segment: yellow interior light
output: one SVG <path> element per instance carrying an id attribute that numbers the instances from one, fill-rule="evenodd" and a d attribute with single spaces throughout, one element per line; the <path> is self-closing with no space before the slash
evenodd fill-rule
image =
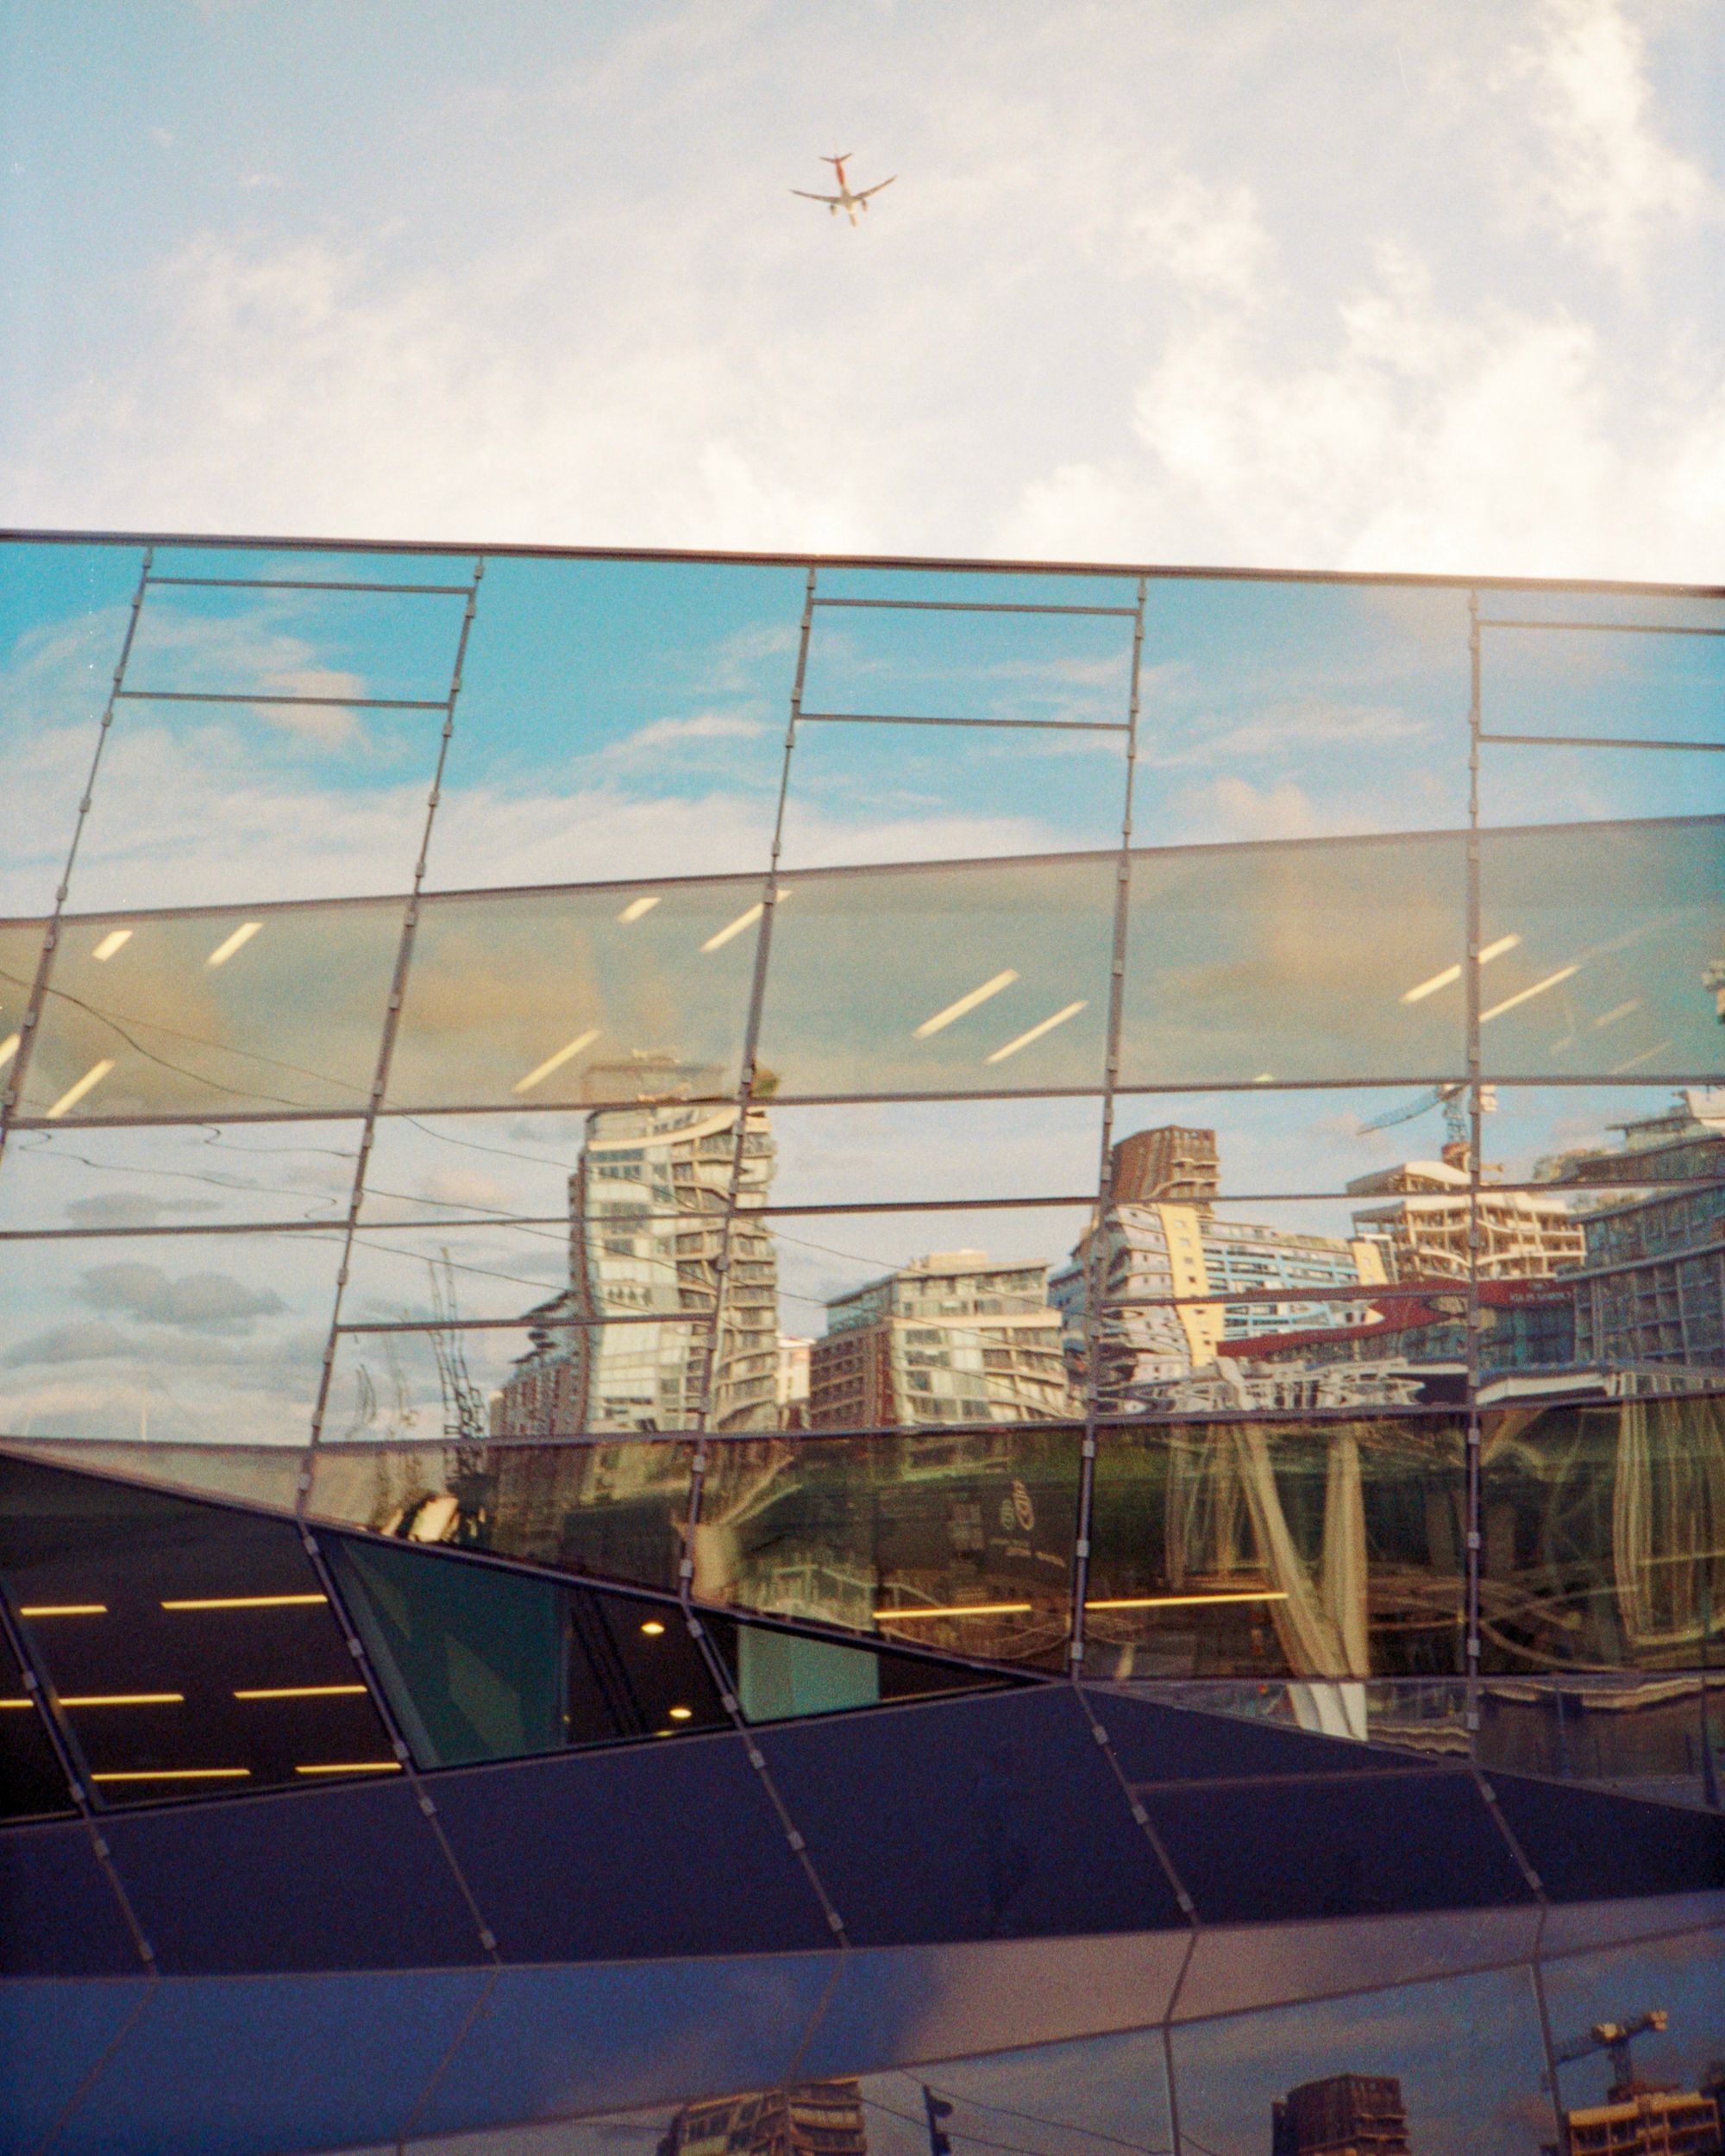
<path id="1" fill-rule="evenodd" d="M 250 1778 L 251 1769 L 243 1767 L 118 1771 L 93 1773 L 89 1778 L 97 1783 Z"/>
<path id="2" fill-rule="evenodd" d="M 260 931 L 262 923 L 254 920 L 242 923 L 234 931 L 211 951 L 205 960 L 205 968 L 213 969 L 223 966 Z"/>
<path id="3" fill-rule="evenodd" d="M 68 1708 L 185 1703 L 185 1695 L 179 1691 L 111 1695 L 56 1695 L 59 1706 Z"/>
<path id="4" fill-rule="evenodd" d="M 1086 1599 L 1086 1610 L 1112 1610 L 1194 1606 L 1217 1603 L 1274 1602 L 1289 1600 L 1287 1591 L 1264 1589 L 1217 1592 L 1157 1596 Z"/>
<path id="5" fill-rule="evenodd" d="M 685 1705 L 674 1705 L 668 1709 L 668 1718 L 674 1721 L 685 1721 L 693 1718 L 693 1710 Z"/>
<path id="6" fill-rule="evenodd" d="M 930 1607 L 910 1608 L 879 1608 L 873 1613 L 876 1621 L 901 1621 L 951 1618 L 961 1619 L 984 1615 L 1026 1614 L 1032 1613 L 1033 1605 L 1026 1601 L 995 1604 Z"/>
<path id="7" fill-rule="evenodd" d="M 1007 968 L 1003 970 L 924 1021 L 914 1029 L 913 1037 L 921 1039 L 932 1037 L 1013 984 L 1019 977 L 1015 969 Z"/>
<path id="8" fill-rule="evenodd" d="M 761 918 L 764 912 L 764 903 L 757 902 L 711 937 L 700 947 L 703 955 L 717 951 Z M 775 893 L 775 902 L 784 902 L 793 894 L 787 887 L 776 887 Z"/>
<path id="9" fill-rule="evenodd" d="M 112 958 L 132 937 L 134 931 L 129 928 L 111 930 L 100 939 L 92 950 L 91 956 L 97 962 L 104 962 Z"/>
<path id="10" fill-rule="evenodd" d="M 662 1622 L 653 1619 L 642 1623 L 640 1629 L 643 1634 L 653 1637 L 662 1635 L 666 1628 Z"/>
<path id="11" fill-rule="evenodd" d="M 99 1602 L 56 1604 L 28 1604 L 20 1606 L 19 1615 L 27 1619 L 48 1619 L 60 1617 L 104 1614 L 107 1614 L 107 1605 Z"/>
<path id="12" fill-rule="evenodd" d="M 16 1055 L 21 1042 L 21 1035 L 15 1031 L 0 1042 L 0 1069 L 9 1064 Z"/>
<path id="13" fill-rule="evenodd" d="M 47 1110 L 47 1119 L 59 1119 L 85 1099 L 115 1067 L 115 1059 L 105 1056 L 96 1062 Z"/>
<path id="14" fill-rule="evenodd" d="M 615 918 L 621 924 L 630 924 L 641 918 L 661 902 L 660 894 L 639 896 L 624 906 Z"/>
<path id="15" fill-rule="evenodd" d="M 985 1062 L 991 1065 L 1001 1062 L 1041 1038 L 1056 1028 L 1066 1022 L 1087 1007 L 1087 1000 L 1079 1000 L 1072 1002 L 987 1056 Z"/>
<path id="16" fill-rule="evenodd" d="M 1574 963 L 1559 969 L 1530 987 L 1501 1001 L 1488 1010 L 1481 1012 L 1479 1021 L 1482 1025 L 1544 993 L 1573 976 L 1579 969 L 1579 963 Z"/>
<path id="17" fill-rule="evenodd" d="M 529 1092 L 599 1037 L 599 1028 L 589 1028 L 580 1034 L 515 1083 L 511 1090 L 518 1095 Z"/>
<path id="18" fill-rule="evenodd" d="M 341 1763 L 300 1764 L 295 1766 L 295 1774 L 305 1777 L 398 1772 L 402 1771 L 400 1761 L 392 1759 Z"/>
<path id="19" fill-rule="evenodd" d="M 361 1683 L 336 1684 L 236 1689 L 232 1695 L 236 1701 L 254 1701 L 363 1695 L 367 1689 Z"/>
<path id="20" fill-rule="evenodd" d="M 328 1598 L 321 1592 L 267 1595 L 164 1599 L 160 1605 L 162 1609 L 176 1611 L 200 1611 L 323 1605 Z"/>

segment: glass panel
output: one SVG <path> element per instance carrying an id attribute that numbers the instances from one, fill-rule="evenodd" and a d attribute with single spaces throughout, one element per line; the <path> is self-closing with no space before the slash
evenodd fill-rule
<path id="1" fill-rule="evenodd" d="M 1725 755 L 1716 751 L 1666 751 L 1515 745 L 1488 741 L 1481 746 L 1481 823 L 1486 826 L 1621 821 L 1628 815 L 1648 818 L 1725 814 Z"/>
<path id="2" fill-rule="evenodd" d="M 22 1670 L 8 1641 L 0 1635 L 0 1821 L 69 1812 L 72 1808 L 64 1776 L 40 1707 L 25 1687 Z"/>
<path id="3" fill-rule="evenodd" d="M 63 928 L 19 1113 L 76 1122 L 146 1117 L 270 1116 L 297 1110 L 356 1113 L 369 1097 L 403 922 L 399 903 L 72 920 Z"/>
<path id="4" fill-rule="evenodd" d="M 308 1455 L 294 1446 L 231 1445 L 211 1442 L 177 1443 L 152 1436 L 146 1441 L 106 1441 L 89 1438 L 24 1438 L 9 1434 L 0 1439 L 8 1452 L 46 1463 L 190 1495 L 229 1500 L 290 1514 L 296 1510 L 300 1477 Z"/>
<path id="5" fill-rule="evenodd" d="M 1125 806 L 1126 695 L 1123 687 L 1108 720 L 1118 730 L 1097 731 L 1079 728 L 809 722 L 799 727 L 790 768 L 781 858 L 786 867 L 997 856 L 1120 846 Z"/>
<path id="6" fill-rule="evenodd" d="M 1067 1629 L 1081 1432 L 997 1425 L 984 1431 L 942 1430 L 869 1438 L 736 1438 L 713 1445 L 693 1551 L 695 1593 L 705 1601 L 888 1634 L 936 1651 L 1057 1667 Z"/>
<path id="7" fill-rule="evenodd" d="M 1717 1663 L 1725 1633 L 1725 1399 L 1716 1395 L 1512 1407 L 1490 1416 L 1485 1434 L 1482 1514 L 1482 1625 L 1486 1672 L 1630 1669 L 1679 1671 Z"/>
<path id="8" fill-rule="evenodd" d="M 338 1541 L 332 1545 L 342 1589 L 419 1764 L 431 1769 L 634 1737 L 666 1736 L 729 1724 L 708 1670 L 675 1605 L 563 1588 L 555 1583 L 398 1545 Z"/>
<path id="9" fill-rule="evenodd" d="M 580 1161 L 586 1127 L 587 1112 L 526 1112 L 517 1113 L 442 1114 L 424 1120 L 404 1116 L 385 1116 L 375 1127 L 361 1216 L 361 1225 L 489 1222 L 558 1225 L 569 1220 L 570 1177 Z"/>
<path id="10" fill-rule="evenodd" d="M 1062 1335 L 1068 1320 L 1051 1282 L 1090 1218 L 1083 1209 L 1048 1207 L 982 1213 L 839 1213 L 771 1223 L 784 1325 L 816 1336 L 801 1341 L 787 1330 L 783 1344 L 792 1361 L 791 1426 L 850 1430 L 1063 1419 L 1075 1413 L 1074 1376 Z M 800 1376 L 806 1357 L 806 1406 Z"/>
<path id="11" fill-rule="evenodd" d="M 1725 1090 L 1624 1084 L 1600 1087 L 1500 1085 L 1485 1089 L 1486 1118 L 1483 1132 L 1486 1181 L 1556 1187 L 1583 1213 L 1605 1196 L 1613 1200 L 1629 1186 L 1687 1185 L 1725 1179 Z"/>
<path id="12" fill-rule="evenodd" d="M 869 2156 L 925 2156 L 933 2134 L 943 2134 L 956 2151 L 1013 2152 L 1013 2156 L 1095 2156 L 1102 2148 L 1130 2148 L 1143 2156 L 1161 2156 L 1171 2147 L 1161 2032 L 1138 2030 L 967 2059 L 944 2059 L 935 2065 L 865 2076 L 858 2084 Z M 862 2156 L 859 2144 L 846 2156 Z"/>
<path id="13" fill-rule="evenodd" d="M 316 1221 L 337 1225 L 344 1218 L 351 1193 L 361 1128 L 357 1122 L 294 1121 L 265 1128 L 256 1124 L 23 1130 L 11 1135 L 0 1166 L 0 1232 L 129 1231 L 157 1250 L 166 1250 L 175 1232 L 228 1222 L 245 1224 Z"/>
<path id="14" fill-rule="evenodd" d="M 1490 1677 L 1481 1689 L 1477 1756 L 1484 1765 L 1515 1773 L 1587 1783 L 1657 1802 L 1719 1809 L 1725 1784 L 1725 1677 L 1702 1669 L 1631 1676 L 1574 1672 L 1560 1678 L 1528 1676 Z"/>
<path id="15" fill-rule="evenodd" d="M 777 1165 L 768 1203 L 779 1207 L 1063 1195 L 1088 1199 L 1096 1188 L 1101 1112 L 1095 1100 L 944 1100 L 770 1106 Z"/>
<path id="16" fill-rule="evenodd" d="M 1465 1137 L 1465 1092 L 1456 1087 L 1295 1089 L 1273 1087 L 1217 1094 L 1159 1094 L 1124 1096 L 1115 1106 L 1116 1186 L 1124 1200 L 1135 1203 L 1201 1203 L 1213 1197 L 1350 1193 L 1359 1181 L 1414 1158 L 1439 1160 L 1446 1145 Z"/>
<path id="17" fill-rule="evenodd" d="M 0 1569 L 84 1758 L 85 1776 L 101 1802 L 146 1802 L 399 1770 L 380 1718 L 356 1677 L 343 1637 L 293 1526 L 10 1459 L 0 1463 Z"/>
<path id="18" fill-rule="evenodd" d="M 1541 1975 L 1558 2065 L 1558 2098 L 1568 2148 L 1577 2152 L 1639 2147 L 1701 2152 L 1717 2146 L 1725 2118 L 1725 1940 L 1716 1932 L 1687 1934 L 1615 1951 L 1544 1961 Z"/>
<path id="19" fill-rule="evenodd" d="M 1645 607 L 1638 594 L 1619 595 L 1603 617 L 1639 628 L 1580 628 L 1572 611 L 1567 628 L 1500 626 L 1498 622 L 1551 619 L 1540 600 L 1518 604 L 1518 595 L 1496 593 L 1482 611 L 1482 722 L 1486 733 L 1646 740 L 1725 741 L 1725 605 L 1691 600 L 1684 610 L 1690 618 L 1683 627 L 1655 626 L 1660 609 Z"/>
<path id="20" fill-rule="evenodd" d="M 1481 899 L 1485 948 L 1518 939 L 1491 972 L 1481 1012 L 1482 1054 L 1486 1075 L 1654 1079 L 1665 1074 L 1693 1079 L 1725 1070 L 1725 1033 L 1720 1027 L 1725 925 L 1725 820 L 1697 818 L 1642 824 L 1595 824 L 1484 834 L 1482 840 Z"/>
<path id="21" fill-rule="evenodd" d="M 776 1091 L 790 1096 L 1097 1090 L 1101 1083 L 1116 862 L 1101 856 L 856 872 L 794 879 L 776 912 L 759 1056 Z"/>
<path id="22" fill-rule="evenodd" d="M 1214 2151 L 1274 2149 L 1277 2156 L 1316 2156 L 1329 2150 L 1469 2151 L 1471 2156 L 1524 2156 L 1553 2132 L 1538 2012 L 1529 1973 L 1520 1967 L 1352 1995 L 1316 2003 L 1176 2028 L 1172 2065 L 1183 2137 Z"/>
<path id="23" fill-rule="evenodd" d="M 191 1236 L 150 1242 L 100 1238 L 38 1242 L 0 1270 L 0 1428 L 12 1434 L 295 1445 L 305 1442 L 333 1302 L 342 1242 L 335 1232 Z"/>
<path id="24" fill-rule="evenodd" d="M 991 579 L 979 599 L 961 598 L 945 573 L 852 572 L 843 580 L 843 594 L 818 585 L 803 699 L 804 712 L 973 718 L 1123 728 L 1127 724 L 1135 587 L 1130 582 L 1044 585 L 1046 595 L 1027 600 Z M 1024 605 L 1112 608 L 1110 612 L 1019 612 L 992 610 Z"/>
<path id="25" fill-rule="evenodd" d="M 9 542 L 0 570 L 0 786 L 9 806 L 9 844 L 0 870 L 0 913 L 48 908 L 65 869 L 80 798 L 97 744 L 98 724 L 122 645 L 129 607 L 141 567 L 141 548 L 98 543 L 33 544 Z"/>
<path id="26" fill-rule="evenodd" d="M 82 909 L 405 890 L 419 847 L 465 601 L 459 594 L 305 588 L 318 580 L 464 585 L 472 561 L 240 550 L 163 549 L 156 557 L 74 873 L 72 903 Z M 372 708 L 380 701 L 432 708 Z"/>
<path id="27" fill-rule="evenodd" d="M 1443 1677 L 1461 1671 L 1465 1533 L 1462 1425 L 1446 1417 L 1408 1417 L 1309 1424 L 1198 1422 L 1105 1431 L 1096 1460 L 1087 1610 L 1089 1674 L 1113 1678 L 1250 1677 L 1350 1680 L 1380 1676 Z M 1342 1684 L 1346 1734 L 1366 1735 L 1364 1686 Z M 1327 1727 L 1316 1705 L 1306 1702 L 1300 1718 Z"/>
<path id="28" fill-rule="evenodd" d="M 1466 594 L 1459 590 L 1193 577 L 1153 581 L 1146 618 L 1145 707 L 1134 823 L 1141 840 L 1159 844 L 1308 837 L 1373 828 L 1427 829 L 1465 823 L 1469 669 Z"/>
<path id="29" fill-rule="evenodd" d="M 11 1088 L 16 1079 L 15 1062 L 22 1038 L 22 1018 L 28 1009 L 41 953 L 47 924 L 34 920 L 0 924 L 0 1097 Z"/>
<path id="30" fill-rule="evenodd" d="M 764 872 L 769 854 L 806 577 L 798 568 L 693 561 L 536 560 L 505 556 L 486 563 L 430 855 L 429 887 L 444 889 L 511 882 L 562 882 L 607 877 Z"/>
<path id="31" fill-rule="evenodd" d="M 1163 1683 L 1138 1675 L 1135 1657 L 1133 1681 L 1137 1695 L 1195 1711 L 1217 1714 L 1440 1757 L 1466 1757 L 1474 1750 L 1474 1738 L 1467 1725 L 1468 1687 L 1464 1677 L 1270 1681 L 1258 1678 L 1231 1681 L 1178 1679 Z"/>
<path id="32" fill-rule="evenodd" d="M 430 1438 L 417 1443 L 325 1444 L 316 1449 L 307 1513 L 313 1518 L 411 1541 L 472 1548 L 585 1574 L 674 1590 L 689 1509 L 692 1445 L 687 1442 L 645 1441 L 605 1444 L 441 1444 Z"/>
<path id="33" fill-rule="evenodd" d="M 650 1100 L 723 1100 L 733 1094 L 753 974 L 762 886 L 758 878 L 724 881 L 438 898 L 422 907 L 391 1075 L 388 1100 L 392 1110 L 489 1105 L 518 1108 Z"/>
<path id="34" fill-rule="evenodd" d="M 1460 964 L 1465 950 L 1465 843 L 1458 836 L 1411 837 L 1134 854 L 1121 1060 L 1123 1086 L 1272 1083 L 1454 1077 L 1465 1067 Z"/>
<path id="35" fill-rule="evenodd" d="M 1002 1681 L 962 1665 L 849 1645 L 762 1626 L 709 1621 L 716 1645 L 727 1660 L 744 1719 L 752 1723 L 767 1723 L 884 1704 L 960 1690 L 990 1689 Z"/>

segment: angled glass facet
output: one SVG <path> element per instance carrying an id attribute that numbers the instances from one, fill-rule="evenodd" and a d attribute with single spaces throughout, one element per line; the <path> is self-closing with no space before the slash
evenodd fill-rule
<path id="1" fill-rule="evenodd" d="M 20 1116 L 68 1124 L 141 1118 L 232 1119 L 311 1112 L 331 1116 L 362 1112 L 370 1095 L 402 930 L 401 903 L 381 902 L 69 919 L 62 925 L 20 1106 Z"/>
<path id="2" fill-rule="evenodd" d="M 1465 842 L 1458 834 L 1396 837 L 1133 853 L 1120 1077 L 1126 1087 L 1452 1079 L 1465 1072 L 1465 1032 L 1460 967 L 1465 953 Z"/>
<path id="3" fill-rule="evenodd" d="M 430 899 L 421 906 L 386 1099 L 392 1112 L 470 1106 L 534 1109 L 654 1101 L 724 1100 L 734 1094 L 750 991 L 762 891 L 759 878 L 540 892 L 502 892 Z"/>
<path id="4" fill-rule="evenodd" d="M 84 1777 L 99 1803 L 146 1802 L 399 1771 L 382 1722 L 359 1677 L 320 1580 L 292 1525 L 10 1458 L 0 1463 L 0 1573 L 80 1755 Z"/>
<path id="5" fill-rule="evenodd" d="M 1102 1078 L 1117 862 L 1103 855 L 834 873 L 787 879 L 776 907 L 760 1045 L 756 1097 L 771 1089 L 787 1097 L 1099 1091 Z"/>

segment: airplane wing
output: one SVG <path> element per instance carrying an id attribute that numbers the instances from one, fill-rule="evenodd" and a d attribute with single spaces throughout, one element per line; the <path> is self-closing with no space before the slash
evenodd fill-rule
<path id="1" fill-rule="evenodd" d="M 887 186 L 894 183 L 896 175 L 889 177 L 887 180 L 878 183 L 869 188 L 859 191 L 852 197 L 856 200 L 862 201 L 881 191 Z"/>
<path id="2" fill-rule="evenodd" d="M 829 204 L 836 204 L 841 200 L 840 197 L 817 193 L 799 190 L 790 190 L 793 195 L 804 199 L 809 199 Z"/>

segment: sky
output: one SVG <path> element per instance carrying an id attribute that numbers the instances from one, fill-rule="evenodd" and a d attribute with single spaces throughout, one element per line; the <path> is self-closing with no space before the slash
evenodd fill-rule
<path id="1" fill-rule="evenodd" d="M 297 0 L 18 0 L 0 25 L 0 520 L 28 525 L 1602 575 L 1716 579 L 1725 526 L 1724 27 L 1707 0 L 1437 0 L 1414 11 L 1341 0 L 1174 0 L 727 5 Z M 823 184 L 820 154 L 848 149 L 857 182 L 895 177 L 856 231 L 789 191 Z"/>

